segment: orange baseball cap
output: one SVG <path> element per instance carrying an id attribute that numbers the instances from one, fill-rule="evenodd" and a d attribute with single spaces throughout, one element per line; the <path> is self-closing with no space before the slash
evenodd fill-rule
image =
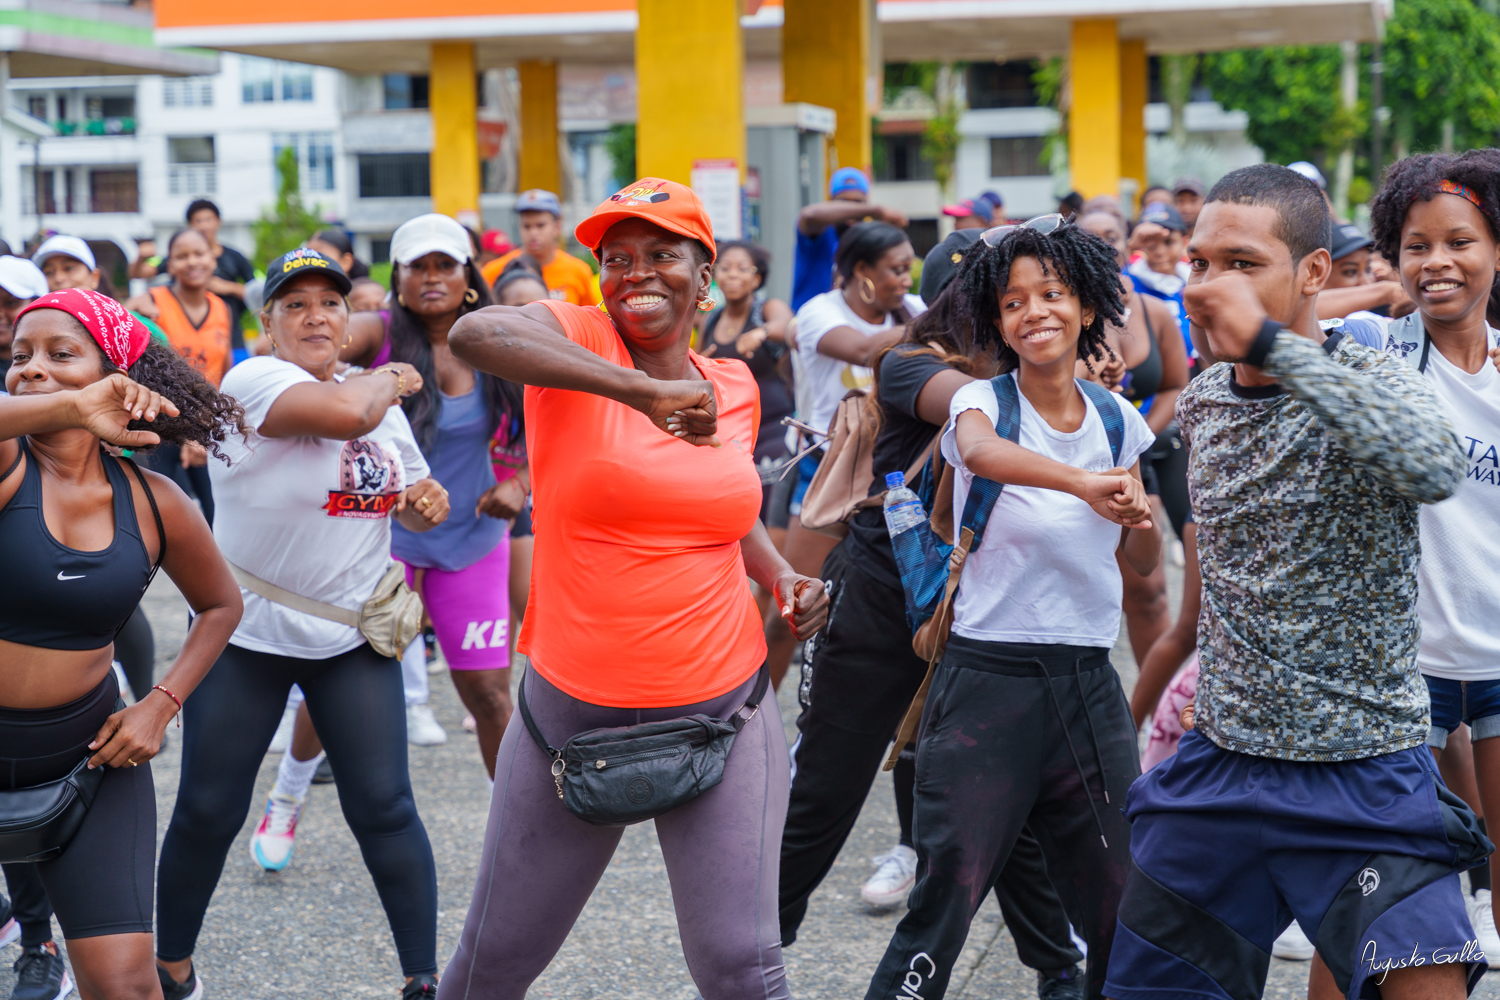
<path id="1" fill-rule="evenodd" d="M 575 230 L 575 236 L 582 245 L 590 248 L 598 258 L 598 249 L 608 229 L 616 223 L 629 218 L 645 219 L 671 232 L 698 240 L 710 251 L 711 258 L 716 258 L 716 247 L 708 214 L 697 194 L 687 186 L 664 179 L 647 177 L 633 182 L 599 205 L 591 215 L 579 223 Z"/>

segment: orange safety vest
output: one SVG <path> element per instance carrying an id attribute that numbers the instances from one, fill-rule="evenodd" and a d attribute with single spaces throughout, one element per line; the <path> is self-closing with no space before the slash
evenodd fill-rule
<path id="1" fill-rule="evenodd" d="M 159 311 L 158 322 L 171 344 L 185 360 L 217 387 L 227 369 L 231 353 L 231 316 L 226 304 L 218 295 L 208 292 L 209 310 L 202 323 L 196 327 L 188 317 L 181 303 L 167 286 L 156 286 L 149 289 Z"/>

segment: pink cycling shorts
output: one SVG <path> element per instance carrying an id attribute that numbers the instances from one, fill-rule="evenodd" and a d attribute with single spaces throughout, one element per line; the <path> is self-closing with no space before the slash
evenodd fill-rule
<path id="1" fill-rule="evenodd" d="M 406 564 L 406 576 L 409 587 L 420 591 L 443 655 L 452 671 L 508 668 L 510 664 L 508 575 L 509 565 L 509 537 L 502 537 L 500 544 L 487 556 L 462 570 L 452 572 L 426 568 L 419 589 L 415 580 L 416 568 Z"/>
<path id="2" fill-rule="evenodd" d="M 1180 720 L 1181 710 L 1195 698 L 1199 674 L 1198 654 L 1195 650 L 1184 667 L 1175 676 L 1161 695 L 1153 715 L 1147 746 L 1142 755 L 1142 772 L 1146 771 L 1175 754 L 1180 740 L 1185 733 Z"/>

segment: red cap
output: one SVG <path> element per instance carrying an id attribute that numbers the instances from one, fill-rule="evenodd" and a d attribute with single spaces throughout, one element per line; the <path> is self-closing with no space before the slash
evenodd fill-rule
<path id="1" fill-rule="evenodd" d="M 497 229 L 488 229 L 481 234 L 481 250 L 488 253 L 492 253 L 498 256 L 503 255 L 514 248 L 506 233 Z"/>
<path id="2" fill-rule="evenodd" d="M 95 291 L 75 288 L 51 292 L 35 300 L 18 313 L 17 322 L 27 313 L 41 309 L 58 309 L 74 317 L 85 327 L 115 367 L 126 371 L 142 356 L 152 338 L 144 324 L 115 300 Z"/>
<path id="3" fill-rule="evenodd" d="M 716 247 L 709 217 L 700 199 L 692 189 L 677 182 L 647 177 L 636 181 L 610 197 L 576 227 L 575 235 L 581 244 L 593 250 L 596 257 L 605 234 L 613 224 L 629 218 L 642 218 L 674 233 L 698 240 L 708 249 L 712 258 L 716 258 Z"/>

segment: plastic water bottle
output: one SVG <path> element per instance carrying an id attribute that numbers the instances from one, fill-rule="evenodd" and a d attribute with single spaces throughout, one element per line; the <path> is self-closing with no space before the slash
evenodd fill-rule
<path id="1" fill-rule="evenodd" d="M 883 511 L 889 534 L 893 537 L 927 520 L 928 516 L 916 494 L 905 485 L 904 473 L 898 471 L 887 474 L 886 479 L 887 490 L 883 504 Z"/>

